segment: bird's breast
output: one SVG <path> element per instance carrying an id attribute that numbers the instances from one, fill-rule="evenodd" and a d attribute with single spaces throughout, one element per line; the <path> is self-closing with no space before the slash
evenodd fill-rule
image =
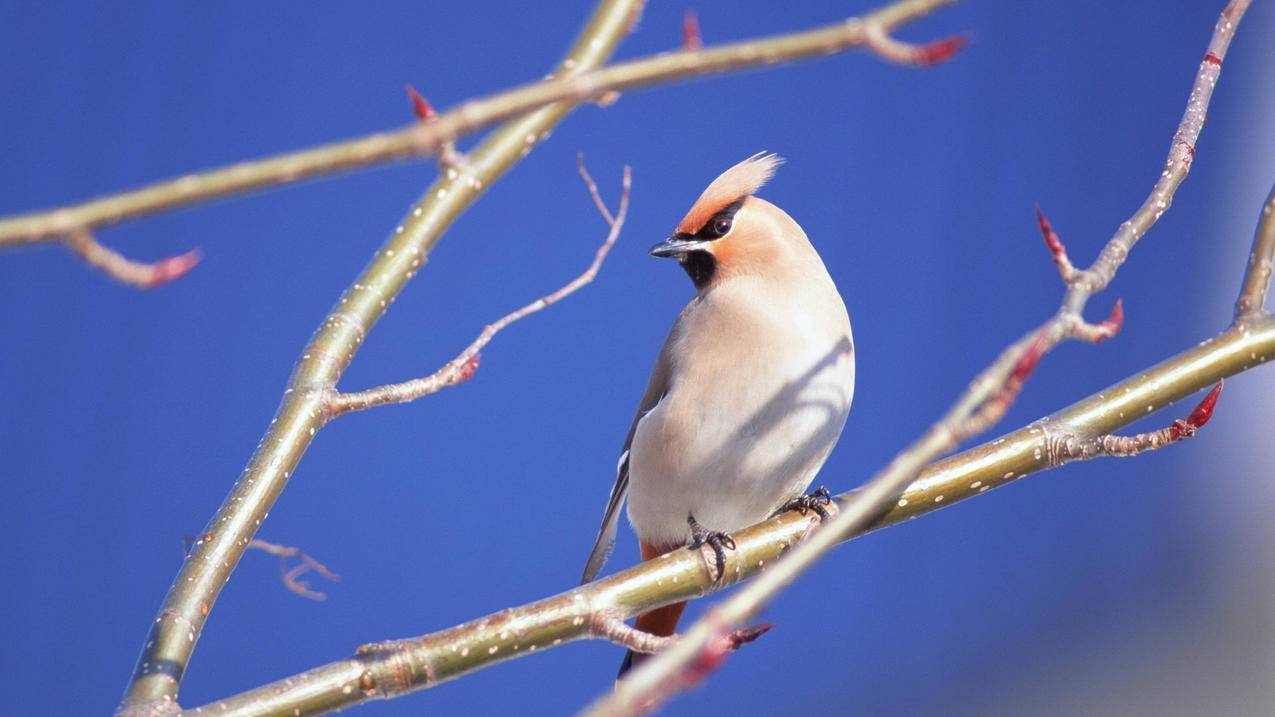
<path id="1" fill-rule="evenodd" d="M 630 452 L 630 517 L 640 537 L 655 544 L 679 544 L 684 541 L 686 515 L 691 513 L 710 530 L 734 530 L 763 519 L 778 506 L 806 488 L 842 432 L 853 395 L 854 355 L 848 321 L 804 316 L 776 305 L 738 304 L 719 307 L 707 302 L 686 316 L 675 341 L 672 378 L 665 398 L 639 423 Z"/>

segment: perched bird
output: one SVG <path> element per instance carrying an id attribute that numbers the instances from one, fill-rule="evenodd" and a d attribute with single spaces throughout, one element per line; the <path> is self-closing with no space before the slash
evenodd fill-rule
<path id="1" fill-rule="evenodd" d="M 639 540 L 643 561 L 683 546 L 711 545 L 717 557 L 718 579 L 724 574 L 726 548 L 735 548 L 729 534 L 788 508 L 820 508 L 819 498 L 802 495 L 838 440 L 851 404 L 855 373 L 850 319 L 835 284 L 800 226 L 782 209 L 754 195 L 783 160 L 772 154 L 757 154 L 725 171 L 706 188 L 668 239 L 650 250 L 653 256 L 677 258 L 698 292 L 682 311 L 664 343 L 627 435 L 598 536 L 584 572 L 583 583 L 595 578 L 614 544 L 620 509 L 627 495 L 629 519 Z M 685 602 L 647 612 L 637 617 L 636 628 L 655 634 L 672 635 Z M 621 675 L 640 657 L 630 652 L 621 669 Z"/>

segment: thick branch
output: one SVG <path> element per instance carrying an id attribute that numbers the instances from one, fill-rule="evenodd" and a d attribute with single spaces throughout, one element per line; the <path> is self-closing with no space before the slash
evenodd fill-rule
<path id="1" fill-rule="evenodd" d="M 421 637 L 373 645 L 360 650 L 359 654 L 187 712 L 191 715 L 319 715 L 371 700 L 391 698 L 446 682 L 491 665 L 579 639 L 639 640 L 598 630 L 598 620 L 619 620 L 663 605 L 703 596 L 771 569 L 775 561 L 799 543 L 810 531 L 812 519 L 791 511 L 734 534 L 738 549 L 730 552 L 724 581 L 715 584 L 712 558 L 697 551 L 679 550 L 562 594 Z M 1139 373 L 1035 424 L 929 466 L 886 512 L 846 539 L 924 515 L 1033 474 L 1062 465 L 1055 446 L 1067 437 L 1083 438 L 1110 433 L 1147 415 L 1146 406 L 1165 407 L 1205 387 L 1275 357 L 1275 319 L 1265 316 L 1245 329 L 1233 328 L 1214 339 Z M 836 496 L 843 509 L 856 499 L 858 490 Z"/>
<path id="2" fill-rule="evenodd" d="M 66 207 L 0 219 L 0 247 L 54 240 L 78 229 L 88 229 L 233 194 L 380 163 L 432 155 L 460 137 L 509 118 L 562 101 L 574 103 L 611 96 L 620 91 L 689 78 L 828 55 L 866 44 L 866 28 L 873 28 L 883 34 L 956 0 L 902 0 L 864 16 L 801 32 L 771 36 L 707 48 L 673 52 L 593 70 L 576 60 L 564 65 L 549 79 L 464 103 L 423 123 L 414 123 L 400 129 L 193 174 Z M 633 20 L 641 3 L 634 1 L 629 20 Z M 541 135 L 526 134 L 528 147 Z"/>
<path id="3" fill-rule="evenodd" d="M 916 480 L 924 466 L 955 447 L 959 441 L 998 418 L 1009 403 L 1000 399 L 1030 351 L 1043 352 L 1068 337 L 1099 340 L 1112 333 L 1123 315 L 1115 310 L 1107 326 L 1086 327 L 1081 316 L 1088 298 L 1109 284 L 1134 244 L 1170 205 L 1174 192 L 1188 173 L 1194 149 L 1225 53 L 1249 0 L 1232 0 L 1220 16 L 1169 152 L 1166 166 L 1148 199 L 1116 233 L 1089 268 L 1066 277 L 1062 263 L 1058 265 L 1068 288 L 1059 311 L 1043 327 L 1009 347 L 985 370 L 934 426 L 900 453 L 845 504 L 837 515 L 772 569 L 715 608 L 693 625 L 673 647 L 640 665 L 617 684 L 615 691 L 596 702 L 588 713 L 595 716 L 633 715 L 644 711 L 683 688 L 694 665 L 709 657 L 723 633 L 742 625 L 755 616 L 763 606 L 838 543 L 864 529 L 903 496 L 905 488 Z M 1060 253 L 1049 244 L 1056 261 Z"/>
<path id="4" fill-rule="evenodd" d="M 573 105 L 562 103 L 540 108 L 497 129 L 471 153 L 469 172 L 445 175 L 431 185 L 329 314 L 305 348 L 286 389 L 282 404 L 240 479 L 205 529 L 206 539 L 188 555 L 147 635 L 135 672 L 119 712 L 131 716 L 175 711 L 179 684 L 214 601 L 316 434 L 328 419 L 326 399 L 368 333 L 418 269 L 450 223 L 522 157 L 538 139 L 564 117 Z M 557 70 L 569 74 L 593 68 L 606 60 L 633 23 L 641 0 L 603 0 Z"/>
<path id="5" fill-rule="evenodd" d="M 585 271 L 557 290 L 526 305 L 485 326 L 479 336 L 453 359 L 431 375 L 402 382 L 351 393 L 335 392 L 329 399 L 328 410 L 333 416 L 386 404 L 409 402 L 467 380 L 472 377 L 478 365 L 479 353 L 502 329 L 526 316 L 540 311 L 568 296 L 592 281 L 620 233 L 627 215 L 631 180 L 630 168 L 626 166 L 623 175 L 621 197 L 617 213 L 613 216 L 599 196 L 596 185 L 581 162 L 579 170 L 596 205 L 610 229 L 605 241 L 598 249 L 592 262 Z"/>
<path id="6" fill-rule="evenodd" d="M 1237 320 L 1245 319 L 1262 314 L 1275 268 L 1275 187 L 1274 185 L 1261 211 L 1261 215 L 1255 235 L 1247 269 L 1243 279 L 1241 291 L 1236 305 L 1235 316 Z"/>

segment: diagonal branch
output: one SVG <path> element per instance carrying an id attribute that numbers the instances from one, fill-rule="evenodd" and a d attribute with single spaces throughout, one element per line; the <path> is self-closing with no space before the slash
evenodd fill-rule
<path id="1" fill-rule="evenodd" d="M 1147 200 L 1118 230 L 1090 267 L 1064 279 L 1067 289 L 1059 311 L 1043 327 L 1006 349 L 977 379 L 937 423 L 900 453 L 847 502 L 828 523 L 766 573 L 708 613 L 669 649 L 642 664 L 618 683 L 614 692 L 597 701 L 587 712 L 595 717 L 638 714 L 665 700 L 686 685 L 684 677 L 700 660 L 709 659 L 722 635 L 752 619 L 764 605 L 837 544 L 864 529 L 887 510 L 919 476 L 924 466 L 952 449 L 975 428 L 991 423 L 979 409 L 990 402 L 994 405 L 1030 350 L 1047 351 L 1062 340 L 1095 334 L 1084 328 L 1081 312 L 1090 297 L 1108 285 L 1134 245 L 1168 208 L 1174 193 L 1190 170 L 1194 149 L 1224 57 L 1238 23 L 1248 5 L 1248 0 L 1231 0 L 1219 18 L 1167 158 L 1165 168 Z M 1105 333 L 1096 326 L 1097 336 Z"/>
<path id="2" fill-rule="evenodd" d="M 1100 456 L 1121 457 L 1135 456 L 1143 452 L 1162 448 L 1195 435 L 1210 419 L 1224 383 L 1224 379 L 1220 379 L 1215 386 L 1185 419 L 1178 419 L 1165 428 L 1128 436 L 1108 434 L 1082 439 L 1076 436 L 1069 436 L 1055 443 L 1055 460 L 1060 464 L 1075 461 L 1089 460 Z"/>
<path id="3" fill-rule="evenodd" d="M 524 113 L 564 101 L 574 103 L 614 96 L 616 92 L 684 79 L 823 56 L 867 45 L 867 27 L 885 33 L 956 0 L 900 0 L 866 15 L 804 31 L 747 40 L 708 48 L 690 48 L 596 69 L 578 64 L 564 65 L 548 79 L 465 102 L 430 119 L 393 130 L 187 175 L 136 189 L 54 209 L 0 219 L 0 247 L 54 241 L 78 229 L 92 229 L 133 218 L 230 195 L 382 163 L 434 155 L 462 136 Z M 868 47 L 884 59 L 895 61 L 879 47 Z M 639 4 L 635 2 L 629 19 L 632 26 Z M 534 144 L 540 134 L 530 134 L 528 145 Z"/>
<path id="4" fill-rule="evenodd" d="M 448 226 L 494 182 L 526 155 L 533 142 L 563 119 L 573 105 L 560 102 L 512 120 L 493 132 L 471 154 L 469 171 L 439 178 L 413 207 L 318 328 L 299 359 L 280 406 L 247 467 L 205 529 L 206 538 L 186 558 L 147 634 L 135 671 L 117 714 L 127 717 L 174 710 L 179 686 L 196 644 L 217 597 L 313 439 L 329 418 L 327 398 L 371 329 L 417 271 Z M 603 64 L 633 24 L 641 0 L 602 0 L 556 71 L 569 75 Z"/>
<path id="5" fill-rule="evenodd" d="M 185 714 L 242 717 L 264 715 L 320 715 L 377 699 L 390 699 L 447 682 L 498 663 L 550 649 L 578 639 L 605 639 L 641 648 L 646 637 L 604 628 L 611 623 L 660 606 L 703 596 L 771 570 L 779 559 L 810 534 L 813 518 L 788 511 L 733 535 L 736 541 L 724 580 L 717 583 L 712 559 L 692 551 L 679 550 L 561 594 L 499 612 L 428 635 L 368 645 L 353 656 L 190 710 Z M 1112 432 L 1145 416 L 1145 405 L 1167 406 L 1220 379 L 1253 368 L 1250 353 L 1265 361 L 1275 357 L 1275 318 L 1263 317 L 1244 330 L 1232 329 L 1079 402 L 1044 420 L 929 466 L 889 509 L 847 539 L 914 519 L 1063 463 L 1051 447 L 1061 435 L 1092 435 Z M 842 508 L 857 498 L 856 490 L 835 497 Z"/>
<path id="6" fill-rule="evenodd" d="M 1235 315 L 1237 320 L 1249 318 L 1263 314 L 1267 295 L 1275 268 L 1275 187 L 1273 187 L 1261 211 L 1261 217 L 1255 235 L 1247 269 L 1244 276 L 1241 291 L 1236 304 Z"/>
<path id="7" fill-rule="evenodd" d="M 449 224 L 489 186 L 531 149 L 574 106 L 573 102 L 622 88 L 817 55 L 862 44 L 864 21 L 892 29 L 952 0 L 902 0 L 859 19 L 812 31 L 620 65 L 580 77 L 602 64 L 635 21 L 642 0 L 603 0 L 555 74 L 557 79 L 458 108 L 427 123 L 413 124 L 406 144 L 413 152 L 432 150 L 461 131 L 538 107 L 496 129 L 470 154 L 464 171 L 449 171 L 429 188 L 318 328 L 299 359 L 277 412 L 247 467 L 205 529 L 213 536 L 189 554 L 152 624 L 119 713 L 125 717 L 172 709 L 193 649 L 221 589 L 315 436 L 331 417 L 331 393 L 370 330 L 417 271 Z M 92 203 L 83 215 L 67 210 L 0 222 L 0 243 L 31 242 L 99 222 L 116 220 L 189 201 L 190 195 L 207 198 L 335 166 L 346 167 L 368 154 L 385 153 L 397 140 L 382 134 L 341 147 L 333 146 L 219 172 Z"/>
<path id="8" fill-rule="evenodd" d="M 476 339 L 454 358 L 438 370 L 428 376 L 351 393 L 334 392 L 329 401 L 329 410 L 333 416 L 387 404 L 409 402 L 470 379 L 478 367 L 480 352 L 502 329 L 524 317 L 542 310 L 568 296 L 592 281 L 619 235 L 627 215 L 631 182 L 631 169 L 626 166 L 623 173 L 622 192 L 617 213 L 613 216 L 600 197 L 595 183 L 585 168 L 581 158 L 578 168 L 599 211 L 610 226 L 610 231 L 590 265 L 585 271 L 557 290 L 526 305 L 487 325 Z"/>

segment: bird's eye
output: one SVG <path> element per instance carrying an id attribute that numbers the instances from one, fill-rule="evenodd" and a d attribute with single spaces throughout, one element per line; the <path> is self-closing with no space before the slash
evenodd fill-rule
<path id="1" fill-rule="evenodd" d="M 730 217 L 726 216 L 717 216 L 712 223 L 712 229 L 714 234 L 719 237 L 723 236 L 731 230 L 732 226 L 732 221 Z"/>

